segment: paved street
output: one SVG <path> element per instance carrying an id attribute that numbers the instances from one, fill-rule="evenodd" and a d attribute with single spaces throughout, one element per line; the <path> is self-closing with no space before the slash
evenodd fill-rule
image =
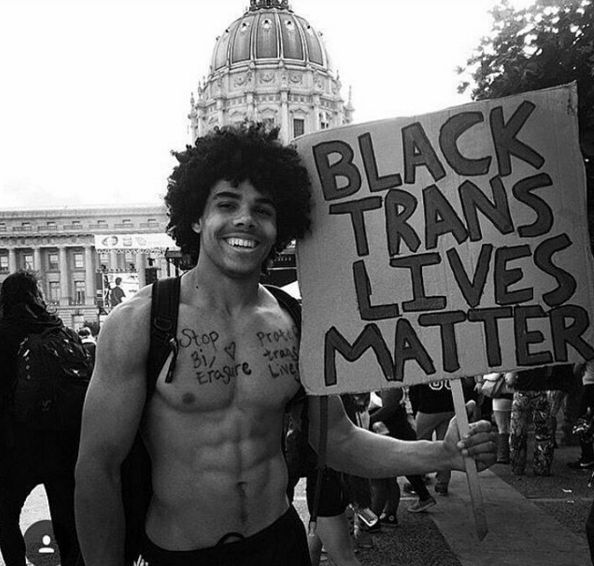
<path id="1" fill-rule="evenodd" d="M 587 566 L 591 565 L 583 528 L 594 493 L 594 488 L 587 488 L 589 472 L 568 470 L 566 463 L 579 457 L 579 449 L 575 447 L 560 447 L 556 452 L 552 478 L 536 478 L 530 473 L 520 478 L 512 477 L 508 466 L 498 465 L 481 474 L 481 487 L 486 509 L 489 532 L 483 541 L 479 542 L 476 536 L 468 491 L 464 474 L 454 472 L 448 497 L 438 497 L 438 505 L 426 513 L 412 514 L 405 509 L 414 499 L 409 496 L 404 496 L 399 511 L 399 527 L 373 535 L 375 547 L 369 550 L 359 550 L 358 554 L 363 566 Z M 37 488 L 28 500 L 22 516 L 22 528 L 26 529 L 37 521 L 49 518 L 43 489 Z M 297 491 L 296 505 L 302 517 L 307 518 L 303 488 L 301 483 Z M 57 563 L 46 552 L 35 566 L 53 566 Z"/>

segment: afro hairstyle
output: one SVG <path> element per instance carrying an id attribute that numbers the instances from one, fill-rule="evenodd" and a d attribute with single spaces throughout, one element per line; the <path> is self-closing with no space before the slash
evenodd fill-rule
<path id="1" fill-rule="evenodd" d="M 293 147 L 283 145 L 278 139 L 278 129 L 267 130 L 263 124 L 244 123 L 240 125 L 217 128 L 203 137 L 197 139 L 194 146 L 187 146 L 183 152 L 172 152 L 178 162 L 168 180 L 167 192 L 165 198 L 169 219 L 167 231 L 181 249 L 182 254 L 188 254 L 195 264 L 199 255 L 200 237 L 191 227 L 202 215 L 211 189 L 219 180 L 225 180 L 236 186 L 247 180 L 259 191 L 272 200 L 277 212 L 277 239 L 271 255 L 281 252 L 293 239 L 303 237 L 310 227 L 310 183 L 307 171 L 301 163 L 299 155 Z"/>

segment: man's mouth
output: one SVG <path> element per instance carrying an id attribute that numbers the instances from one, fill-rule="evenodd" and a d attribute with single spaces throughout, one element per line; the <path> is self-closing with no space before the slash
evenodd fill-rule
<path id="1" fill-rule="evenodd" d="M 226 238 L 226 242 L 232 247 L 237 248 L 252 249 L 256 247 L 258 243 L 256 240 L 240 238 L 234 237 Z"/>

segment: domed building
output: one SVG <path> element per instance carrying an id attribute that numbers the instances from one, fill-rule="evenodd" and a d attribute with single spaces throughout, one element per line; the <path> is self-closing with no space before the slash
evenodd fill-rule
<path id="1" fill-rule="evenodd" d="M 351 123 L 353 111 L 350 98 L 346 104 L 341 95 L 341 85 L 338 74 L 333 68 L 320 33 L 305 19 L 293 12 L 287 0 L 251 0 L 249 9 L 239 18 L 230 24 L 216 40 L 208 75 L 198 86 L 197 97 L 192 96 L 190 117 L 193 140 L 216 127 L 239 123 L 245 120 L 259 121 L 280 127 L 280 136 L 285 143 L 297 136 L 311 132 Z"/>

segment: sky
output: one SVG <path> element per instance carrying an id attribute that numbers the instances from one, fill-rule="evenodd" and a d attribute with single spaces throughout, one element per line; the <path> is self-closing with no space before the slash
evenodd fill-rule
<path id="1" fill-rule="evenodd" d="M 216 37 L 246 10 L 249 0 L 1 0 L 0 5 L 0 209 L 21 209 L 111 204 L 160 203 L 175 161 L 170 152 L 190 143 L 188 118 L 191 92 L 196 92 L 198 81 L 206 76 Z M 320 32 L 343 84 L 344 99 L 351 88 L 355 122 L 421 114 L 468 102 L 470 94 L 458 95 L 456 66 L 463 65 L 483 36 L 491 30 L 489 10 L 496 0 L 291 0 L 290 7 Z M 518 5 L 530 0 L 515 0 Z"/>

